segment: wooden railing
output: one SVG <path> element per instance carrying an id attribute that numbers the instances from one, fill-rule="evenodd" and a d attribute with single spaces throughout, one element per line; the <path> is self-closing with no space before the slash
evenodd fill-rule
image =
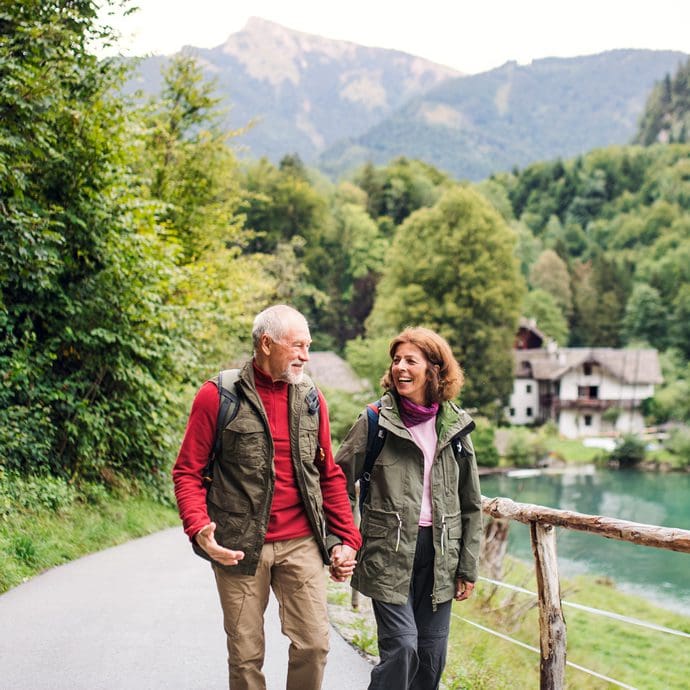
<path id="1" fill-rule="evenodd" d="M 550 508 L 538 505 L 520 503 L 501 497 L 490 499 L 483 497 L 483 513 L 498 519 L 518 521 L 529 525 L 535 565 L 538 592 L 541 660 L 540 665 L 540 690 L 560 690 L 565 687 L 566 643 L 566 626 L 561 605 L 559 577 L 554 526 L 597 534 L 603 537 L 626 541 L 651 547 L 690 553 L 690 530 L 668 528 Z"/>

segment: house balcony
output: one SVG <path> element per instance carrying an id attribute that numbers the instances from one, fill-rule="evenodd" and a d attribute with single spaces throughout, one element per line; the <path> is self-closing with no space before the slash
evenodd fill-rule
<path id="1" fill-rule="evenodd" d="M 638 408 L 642 401 L 640 400 L 617 400 L 581 397 L 573 399 L 554 398 L 553 403 L 555 410 L 580 410 L 603 411 L 613 407 L 621 409 L 629 410 Z"/>

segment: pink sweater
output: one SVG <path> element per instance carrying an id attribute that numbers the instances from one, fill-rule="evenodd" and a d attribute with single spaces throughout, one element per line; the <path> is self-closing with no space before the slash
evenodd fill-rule
<path id="1" fill-rule="evenodd" d="M 426 421 L 407 428 L 417 445 L 422 450 L 424 457 L 424 480 L 422 501 L 419 522 L 419 526 L 429 526 L 433 524 L 432 517 L 431 490 L 431 482 L 430 477 L 437 444 L 436 417 L 432 417 Z"/>

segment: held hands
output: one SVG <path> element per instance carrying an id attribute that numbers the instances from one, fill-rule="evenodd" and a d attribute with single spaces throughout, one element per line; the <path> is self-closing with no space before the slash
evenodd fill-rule
<path id="1" fill-rule="evenodd" d="M 333 547 L 330 553 L 331 557 L 331 563 L 329 570 L 331 579 L 336 582 L 344 582 L 352 575 L 357 561 L 355 560 L 356 552 L 352 547 L 342 544 Z"/>
<path id="2" fill-rule="evenodd" d="M 195 538 L 198 545 L 201 548 L 214 560 L 224 565 L 231 566 L 237 565 L 239 561 L 244 558 L 244 552 L 232 550 L 226 548 L 219 545 L 215 539 L 216 522 L 212 522 L 197 533 Z"/>
<path id="3" fill-rule="evenodd" d="M 468 599 L 471 595 L 475 587 L 475 583 L 463 580 L 462 578 L 456 578 L 456 589 L 454 597 L 455 601 L 462 601 Z"/>

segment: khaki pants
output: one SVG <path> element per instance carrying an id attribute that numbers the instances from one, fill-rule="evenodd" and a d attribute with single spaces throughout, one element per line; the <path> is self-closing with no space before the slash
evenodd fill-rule
<path id="1" fill-rule="evenodd" d="M 224 569 L 213 566 L 223 613 L 228 648 L 229 686 L 231 690 L 265 690 L 266 686 L 262 670 L 265 652 L 264 615 L 271 587 L 278 602 L 282 633 L 290 639 L 286 690 L 320 690 L 329 646 L 328 642 L 329 628 L 326 601 L 326 582 L 323 560 L 313 536 L 264 544 L 256 574 L 251 576 L 234 573 L 231 569 Z"/>

